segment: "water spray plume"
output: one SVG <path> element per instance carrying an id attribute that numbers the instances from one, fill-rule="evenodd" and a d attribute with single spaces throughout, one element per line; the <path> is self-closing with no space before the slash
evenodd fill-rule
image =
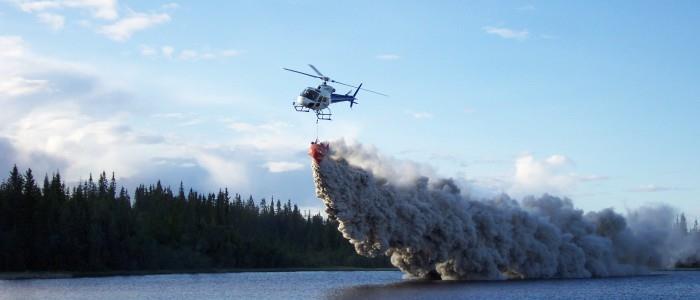
<path id="1" fill-rule="evenodd" d="M 575 208 L 569 199 L 545 195 L 539 198 L 529 197 L 518 202 L 504 194 L 489 200 L 476 200 L 462 194 L 461 190 L 451 179 L 431 179 L 423 174 L 430 174 L 429 168 L 384 157 L 372 148 L 337 141 L 332 143 L 312 143 L 310 151 L 316 194 L 324 203 L 329 216 L 339 222 L 339 230 L 361 256 L 388 255 L 392 263 L 409 277 L 473 280 L 517 278 L 566 278 L 599 277 L 642 273 L 651 268 L 668 266 L 672 261 L 664 259 L 667 249 L 649 244 L 649 232 L 635 232 L 629 225 L 626 218 L 610 209 L 586 214 Z M 655 231 L 654 237 L 668 242 L 669 237 Z M 644 224 L 639 218 L 632 221 Z"/>

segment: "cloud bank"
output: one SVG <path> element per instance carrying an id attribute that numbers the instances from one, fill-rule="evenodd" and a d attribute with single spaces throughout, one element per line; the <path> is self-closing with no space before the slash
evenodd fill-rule
<path id="1" fill-rule="evenodd" d="M 311 188 L 299 189 L 310 181 L 308 172 L 296 172 L 307 168 L 304 151 L 295 152 L 288 149 L 303 149 L 308 142 L 306 137 L 291 124 L 280 122 L 250 122 L 212 119 L 173 105 L 166 99 L 151 100 L 155 106 L 145 106 L 139 94 L 89 66 L 44 56 L 32 52 L 30 46 L 19 36 L 0 36 L 0 103 L 3 107 L 0 113 L 0 173 L 6 171 L 15 163 L 21 168 L 31 168 L 38 174 L 60 172 L 69 185 L 102 171 L 114 171 L 121 182 L 130 188 L 142 183 L 150 183 L 160 180 L 165 184 L 176 186 L 181 181 L 202 191 L 209 191 L 224 187 L 243 193 L 265 196 L 273 189 L 275 198 L 290 198 L 307 207 L 313 196 Z M 189 128 L 203 125 L 222 130 L 227 138 L 208 139 L 184 131 Z M 163 106 L 174 110 L 162 111 Z"/>

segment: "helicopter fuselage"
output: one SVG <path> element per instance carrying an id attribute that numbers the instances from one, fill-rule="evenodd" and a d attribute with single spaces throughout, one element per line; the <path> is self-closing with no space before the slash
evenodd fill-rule
<path id="1" fill-rule="evenodd" d="M 331 102 L 332 95 L 335 90 L 334 88 L 326 84 L 322 84 L 315 88 L 309 87 L 303 90 L 297 98 L 294 105 L 306 108 L 317 111 L 323 110 L 329 106 Z"/>

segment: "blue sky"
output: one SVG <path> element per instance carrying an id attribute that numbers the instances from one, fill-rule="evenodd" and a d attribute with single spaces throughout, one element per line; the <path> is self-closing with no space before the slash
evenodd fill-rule
<path id="1" fill-rule="evenodd" d="M 306 207 L 321 207 L 314 197 L 305 149 L 315 135 L 314 116 L 292 111 L 291 102 L 304 87 L 317 84 L 314 80 L 280 70 L 285 67 L 308 71 L 311 62 L 327 75 L 346 83 L 364 82 L 366 87 L 391 94 L 388 98 L 360 92 L 359 105 L 351 110 L 344 105 L 333 106 L 334 121 L 320 124 L 320 138 L 346 138 L 375 146 L 384 154 L 431 165 L 441 175 L 463 179 L 479 191 L 506 192 L 516 197 L 544 192 L 571 197 L 577 206 L 587 210 L 615 207 L 618 211 L 658 202 L 667 203 L 698 217 L 700 105 L 700 3 L 680 0 L 669 4 L 647 1 L 609 3 L 604 1 L 557 2 L 515 1 L 493 2 L 357 1 L 346 3 L 322 1 L 100 1 L 64 0 L 58 1 L 0 1 L 0 124 L 0 168 L 16 162 L 21 168 L 31 167 L 42 173 L 58 169 L 72 181 L 103 170 L 114 170 L 126 185 L 160 179 L 173 185 L 181 181 L 207 191 L 221 186 L 258 197 L 290 198 Z"/>

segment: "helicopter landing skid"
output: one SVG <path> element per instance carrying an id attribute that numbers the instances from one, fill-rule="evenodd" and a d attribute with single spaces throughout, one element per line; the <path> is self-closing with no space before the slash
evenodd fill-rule
<path id="1" fill-rule="evenodd" d="M 310 110 L 310 109 L 302 105 L 299 105 L 293 104 L 294 109 L 299 112 L 309 112 Z"/>
<path id="2" fill-rule="evenodd" d="M 317 121 L 320 120 L 326 120 L 330 121 L 331 119 L 332 114 L 329 108 L 327 108 L 325 109 L 316 111 Z"/>

